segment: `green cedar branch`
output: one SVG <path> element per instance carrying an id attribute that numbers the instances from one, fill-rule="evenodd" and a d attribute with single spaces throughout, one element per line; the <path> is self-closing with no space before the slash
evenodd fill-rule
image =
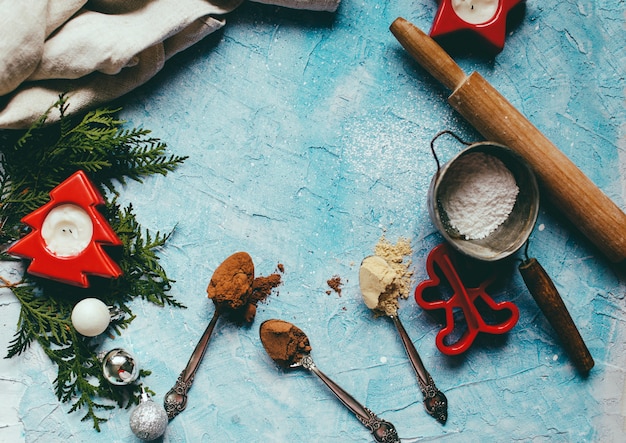
<path id="1" fill-rule="evenodd" d="M 142 368 L 138 381 L 126 386 L 113 386 L 104 379 L 98 350 L 100 339 L 80 336 L 71 325 L 71 311 L 76 302 L 87 297 L 95 297 L 125 313 L 124 317 L 111 323 L 107 332 L 119 335 L 135 318 L 128 303 L 138 298 L 157 305 L 184 308 L 169 292 L 173 283 L 159 263 L 159 253 L 173 233 L 152 233 L 142 228 L 133 211 L 132 205 L 122 208 L 117 202 L 119 192 L 116 186 L 125 184 L 129 179 L 140 182 L 145 178 L 155 174 L 168 175 L 188 158 L 166 154 L 166 145 L 142 128 L 124 129 L 125 122 L 117 117 L 119 109 L 96 109 L 79 118 L 65 116 L 69 103 L 64 95 L 27 131 L 0 132 L 0 243 L 2 249 L 0 260 L 16 260 L 6 254 L 6 247 L 28 232 L 20 219 L 49 201 L 49 191 L 79 169 L 85 170 L 107 200 L 102 212 L 122 242 L 122 248 L 106 249 L 122 268 L 123 275 L 117 279 L 90 278 L 90 288 L 78 288 L 24 274 L 21 281 L 13 284 L 2 279 L 5 287 L 9 288 L 21 304 L 16 332 L 8 347 L 6 358 L 12 358 L 25 352 L 36 341 L 57 368 L 54 390 L 59 400 L 71 404 L 70 412 L 83 411 L 82 421 L 91 421 L 95 430 L 100 431 L 102 423 L 108 421 L 102 414 L 116 407 L 128 407 L 139 402 L 140 380 L 151 372 Z M 47 115 L 55 110 L 61 114 L 59 124 L 46 125 Z"/>

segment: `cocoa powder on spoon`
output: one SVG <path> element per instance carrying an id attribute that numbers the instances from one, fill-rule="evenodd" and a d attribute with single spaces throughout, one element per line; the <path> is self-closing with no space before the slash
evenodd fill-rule
<path id="1" fill-rule="evenodd" d="M 247 303 L 249 299 L 254 278 L 254 264 L 249 254 L 245 252 L 237 252 L 232 255 L 219 266 L 215 271 L 211 279 L 207 288 L 208 297 L 220 308 L 226 308 L 230 310 L 238 310 Z"/>
<path id="2" fill-rule="evenodd" d="M 227 307 L 234 321 L 245 321 L 250 323 L 255 319 L 257 303 L 263 301 L 270 295 L 271 291 L 282 283 L 281 275 L 277 273 L 265 276 L 254 277 L 254 264 L 249 254 L 245 252 L 237 252 L 232 255 L 215 271 L 207 288 L 208 297 L 219 307 Z M 284 269 L 282 265 L 278 265 L 280 270 Z"/>
<path id="3" fill-rule="evenodd" d="M 292 324 L 282 320 L 271 319 L 262 323 L 260 327 L 260 337 L 263 345 L 270 358 L 284 368 L 288 368 L 294 364 L 300 362 L 305 355 L 311 352 L 311 347 L 308 338 L 304 332 Z"/>

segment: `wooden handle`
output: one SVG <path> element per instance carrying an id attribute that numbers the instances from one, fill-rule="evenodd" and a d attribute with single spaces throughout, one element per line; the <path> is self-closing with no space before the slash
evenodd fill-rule
<path id="1" fill-rule="evenodd" d="M 396 38 L 411 55 L 425 69 L 436 79 L 449 89 L 454 90 L 466 79 L 466 75 L 463 71 L 449 55 L 431 38 L 418 28 L 403 18 L 398 18 L 391 24 L 390 29 Z"/>
<path id="2" fill-rule="evenodd" d="M 448 100 L 451 105 L 487 139 L 507 146 L 522 156 L 533 169 L 544 190 L 557 208 L 593 243 L 612 261 L 619 262 L 626 258 L 626 214 L 613 202 L 566 156 L 555 146 L 481 76 L 477 73 L 466 76 L 444 50 L 426 34 L 402 18 L 397 18 L 390 28 L 398 40 L 416 60 L 439 81 L 453 91 Z"/>
<path id="3" fill-rule="evenodd" d="M 580 373 L 586 375 L 594 365 L 594 361 L 559 293 L 552 281 L 544 269 L 536 259 L 532 258 L 525 261 L 520 265 L 519 270 L 529 291 L 539 307 L 557 334 L 563 346 Z"/>

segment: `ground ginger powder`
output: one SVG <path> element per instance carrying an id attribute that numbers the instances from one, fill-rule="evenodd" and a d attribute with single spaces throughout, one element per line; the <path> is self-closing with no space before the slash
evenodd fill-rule
<path id="1" fill-rule="evenodd" d="M 376 245 L 374 251 L 376 256 L 384 259 L 395 274 L 393 279 L 389 282 L 388 275 L 380 275 L 381 281 L 385 281 L 384 288 L 378 298 L 378 305 L 373 310 L 380 315 L 396 315 L 399 307 L 398 301 L 400 298 L 407 299 L 411 288 L 413 272 L 409 269 L 412 263 L 408 257 L 412 254 L 412 250 L 409 239 L 405 238 L 400 238 L 394 245 L 383 236 Z"/>

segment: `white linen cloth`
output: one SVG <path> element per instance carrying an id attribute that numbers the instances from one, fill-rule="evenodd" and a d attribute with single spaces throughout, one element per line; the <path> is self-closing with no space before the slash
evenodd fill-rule
<path id="1" fill-rule="evenodd" d="M 224 15 L 238 7 L 245 0 L 0 0 L 0 129 L 18 129 L 28 127 L 56 102 L 60 94 L 68 93 L 70 106 L 67 113 L 77 113 L 106 103 L 123 95 L 152 78 L 172 56 L 196 43 L 225 24 Z M 341 0 L 255 0 L 263 3 L 294 8 L 334 12 Z M 51 113 L 48 122 L 58 120 L 58 113 Z"/>

